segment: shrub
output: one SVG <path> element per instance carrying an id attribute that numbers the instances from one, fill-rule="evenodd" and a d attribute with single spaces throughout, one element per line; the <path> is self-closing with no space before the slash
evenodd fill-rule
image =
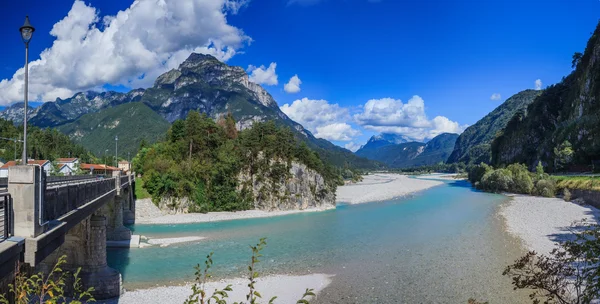
<path id="1" fill-rule="evenodd" d="M 487 173 L 483 176 L 479 185 L 482 189 L 494 192 L 498 192 L 509 191 L 513 188 L 513 184 L 514 184 L 511 171 L 504 169 L 498 169 Z"/>
<path id="2" fill-rule="evenodd" d="M 600 297 L 599 291 L 600 273 L 599 263 L 600 247 L 600 227 L 596 225 L 589 225 L 584 223 L 583 225 L 573 226 L 569 229 L 570 234 L 574 236 L 574 239 L 561 243 L 559 247 L 552 250 L 549 255 L 541 255 L 533 251 L 526 254 L 504 270 L 503 275 L 511 276 L 514 289 L 525 289 L 531 292 L 529 296 L 533 303 L 550 303 L 573 304 L 596 303 Z"/>
<path id="3" fill-rule="evenodd" d="M 568 202 L 569 201 L 571 201 L 571 194 L 570 192 L 566 187 L 563 191 L 563 199 Z"/>
<path id="4" fill-rule="evenodd" d="M 507 170 L 511 171 L 513 179 L 513 188 L 509 191 L 524 194 L 531 194 L 533 187 L 534 189 L 534 184 L 530 173 L 525 165 L 517 164 L 512 164 L 507 167 Z"/>
<path id="5" fill-rule="evenodd" d="M 554 180 L 550 179 L 544 179 L 537 181 L 537 182 L 535 186 L 535 194 L 540 196 L 549 197 L 554 197 L 556 192 L 556 184 Z"/>
<path id="6" fill-rule="evenodd" d="M 212 277 L 209 271 L 213 263 L 212 259 L 213 253 L 210 253 L 206 258 L 203 268 L 200 264 L 194 267 L 196 271 L 195 274 L 196 277 L 195 282 L 192 286 L 192 293 L 184 303 L 187 304 L 211 304 L 213 299 L 220 304 L 227 304 L 228 292 L 232 292 L 232 286 L 228 285 L 220 290 L 217 289 L 210 295 L 206 292 L 204 287 L 208 279 Z M 256 264 L 260 262 L 259 258 L 262 257 L 261 252 L 266 245 L 266 238 L 262 238 L 256 246 L 250 246 L 252 253 L 251 261 L 248 267 L 248 293 L 246 297 L 247 302 L 234 302 L 237 304 L 257 304 L 259 299 L 263 297 L 255 288 L 259 274 L 256 270 Z M 302 296 L 296 303 L 299 304 L 309 304 L 309 298 L 314 297 L 313 289 L 307 289 Z M 269 304 L 274 303 L 277 297 L 275 296 L 268 301 Z"/>
<path id="7" fill-rule="evenodd" d="M 15 275 L 14 284 L 9 284 L 9 293 L 0 295 L 0 303 L 5 304 L 13 303 L 18 304 L 43 303 L 67 303 L 78 304 L 90 302 L 96 302 L 90 293 L 94 291 L 93 287 L 88 289 L 83 289 L 79 275 L 81 267 L 72 275 L 68 272 L 63 271 L 62 267 L 66 262 L 66 256 L 61 256 L 46 277 L 43 273 L 34 274 L 28 277 L 20 268 Z M 73 296 L 67 299 L 65 292 L 67 287 L 66 280 L 72 280 L 73 284 L 72 288 L 73 292 Z"/>
<path id="8" fill-rule="evenodd" d="M 473 184 L 475 184 L 481 181 L 484 175 L 489 172 L 493 171 L 493 167 L 492 169 L 488 164 L 482 163 L 481 164 L 470 167 L 468 171 L 468 180 Z"/>

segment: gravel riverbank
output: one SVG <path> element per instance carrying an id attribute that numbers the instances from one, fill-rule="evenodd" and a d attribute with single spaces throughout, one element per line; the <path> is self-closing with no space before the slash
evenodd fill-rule
<path id="1" fill-rule="evenodd" d="M 583 206 L 557 198 L 549 198 L 520 195 L 512 195 L 512 200 L 503 205 L 500 209 L 500 214 L 504 218 L 507 231 L 521 239 L 528 250 L 533 250 L 537 252 L 547 254 L 556 246 L 556 242 L 563 240 L 569 237 L 569 231 L 567 230 L 573 223 L 585 219 L 596 224 L 600 218 L 600 210 L 590 206 L 585 205 Z"/>
<path id="2" fill-rule="evenodd" d="M 443 184 L 442 181 L 419 179 L 411 178 L 407 176 L 398 174 L 373 174 L 364 176 L 363 182 L 338 187 L 337 193 L 336 202 L 354 204 L 388 200 L 404 196 L 416 192 L 424 190 Z"/>

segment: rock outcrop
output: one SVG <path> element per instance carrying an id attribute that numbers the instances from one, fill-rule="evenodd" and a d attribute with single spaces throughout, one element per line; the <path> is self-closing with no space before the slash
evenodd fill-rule
<path id="1" fill-rule="evenodd" d="M 239 190 L 242 191 L 244 187 L 249 187 L 252 191 L 252 196 L 255 208 L 268 211 L 285 210 L 302 210 L 312 208 L 330 208 L 335 206 L 335 192 L 330 189 L 323 177 L 315 171 L 300 163 L 293 162 L 288 167 L 290 173 L 278 180 L 260 178 L 261 174 L 255 174 L 252 177 L 247 170 L 239 174 L 239 179 L 240 183 Z M 272 162 L 272 164 L 277 163 L 281 165 L 287 166 L 287 164 L 279 162 Z"/>

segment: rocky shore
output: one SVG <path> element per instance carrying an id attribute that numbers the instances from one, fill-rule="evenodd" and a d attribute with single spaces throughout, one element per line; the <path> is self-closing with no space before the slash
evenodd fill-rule
<path id="1" fill-rule="evenodd" d="M 566 202 L 559 198 L 549 198 L 520 195 L 511 195 L 512 200 L 501 206 L 499 213 L 504 219 L 507 231 L 521 239 L 524 245 L 526 250 L 533 250 L 539 253 L 547 254 L 556 246 L 557 242 L 563 241 L 569 237 L 570 233 L 567 229 L 575 223 L 584 220 L 587 222 L 598 223 L 600 218 L 600 210 L 588 205 L 579 205 L 572 202 Z"/>

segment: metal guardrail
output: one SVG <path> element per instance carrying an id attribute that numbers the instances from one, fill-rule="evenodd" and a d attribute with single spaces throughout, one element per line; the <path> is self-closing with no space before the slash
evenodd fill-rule
<path id="1" fill-rule="evenodd" d="M 124 175 L 120 177 L 120 183 L 121 187 L 124 187 L 128 185 L 129 181 L 129 177 L 128 175 Z"/>
<path id="2" fill-rule="evenodd" d="M 8 193 L 0 193 L 0 242 L 5 240 L 12 236 L 13 219 L 12 216 L 12 196 Z"/>
<path id="3" fill-rule="evenodd" d="M 111 191 L 116 189 L 115 178 L 96 179 L 89 181 L 84 181 L 76 183 L 70 183 L 62 185 L 48 185 L 45 190 L 44 195 L 43 208 L 43 221 L 45 222 L 54 220 L 94 200 Z"/>
<path id="4" fill-rule="evenodd" d="M 57 184 L 65 183 L 69 183 L 77 181 L 92 180 L 96 180 L 99 178 L 106 178 L 102 175 L 91 175 L 84 175 L 62 176 L 46 176 L 46 183 L 50 185 Z M 8 185 L 8 178 L 4 177 L 5 178 L 0 178 L 0 188 L 6 188 Z"/>

